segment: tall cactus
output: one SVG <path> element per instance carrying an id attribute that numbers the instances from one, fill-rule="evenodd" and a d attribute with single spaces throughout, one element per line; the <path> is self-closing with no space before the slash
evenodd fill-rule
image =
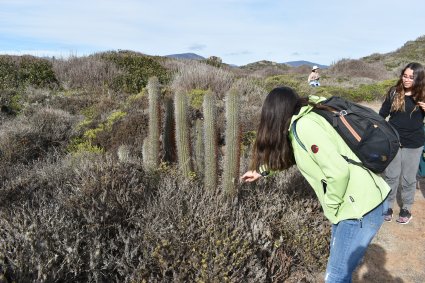
<path id="1" fill-rule="evenodd" d="M 148 81 L 147 87 L 148 91 L 149 105 L 149 121 L 148 144 L 148 156 L 146 164 L 150 167 L 154 168 L 158 167 L 159 163 L 159 150 L 160 146 L 159 141 L 161 124 L 160 117 L 160 106 L 159 102 L 160 96 L 160 86 L 159 81 L 157 77 L 151 77 Z"/>
<path id="2" fill-rule="evenodd" d="M 187 99 L 186 95 L 182 90 L 178 90 L 175 94 L 175 101 L 174 99 L 175 106 L 176 132 L 176 139 L 177 149 L 179 168 L 184 176 L 189 177 L 192 170 L 192 166 L 190 156 L 190 140 L 187 109 Z"/>
<path id="3" fill-rule="evenodd" d="M 204 137 L 203 130 L 203 119 L 199 117 L 197 117 L 195 121 L 195 169 L 197 173 L 198 174 L 203 175 L 204 165 L 204 142 L 203 135 Z"/>
<path id="4" fill-rule="evenodd" d="M 217 116 L 216 107 L 215 94 L 209 90 L 204 96 L 203 106 L 204 118 L 204 147 L 205 151 L 204 156 L 205 156 L 204 171 L 204 185 L 205 189 L 214 190 L 217 186 L 217 154 L 218 150 L 217 139 L 216 116 Z"/>
<path id="5" fill-rule="evenodd" d="M 162 142 L 164 154 L 164 161 L 166 162 L 173 163 L 177 161 L 176 154 L 175 126 L 174 113 L 174 106 L 173 101 L 171 97 L 165 97 L 165 111 L 164 128 L 164 132 L 162 138 Z"/>
<path id="6" fill-rule="evenodd" d="M 239 96 L 236 88 L 232 88 L 226 95 L 226 107 L 225 111 L 226 123 L 225 135 L 226 149 L 224 160 L 223 187 L 227 195 L 231 196 L 235 194 L 236 183 L 239 177 L 240 153 L 240 137 L 239 114 Z"/>

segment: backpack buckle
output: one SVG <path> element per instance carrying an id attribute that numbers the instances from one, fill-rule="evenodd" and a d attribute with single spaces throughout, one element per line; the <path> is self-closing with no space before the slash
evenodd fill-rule
<path id="1" fill-rule="evenodd" d="M 339 113 L 340 116 L 346 116 L 348 114 L 347 110 L 341 110 Z"/>

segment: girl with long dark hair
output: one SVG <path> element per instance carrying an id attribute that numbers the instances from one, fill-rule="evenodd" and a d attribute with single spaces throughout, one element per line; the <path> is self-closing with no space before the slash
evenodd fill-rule
<path id="1" fill-rule="evenodd" d="M 325 99 L 320 97 L 301 98 L 289 87 L 280 87 L 272 90 L 265 99 L 262 109 L 260 122 L 257 133 L 250 170 L 240 178 L 246 182 L 252 182 L 277 170 L 284 170 L 295 164 L 314 190 L 322 206 L 325 215 L 332 223 L 332 231 L 330 251 L 325 278 L 325 282 L 351 282 L 352 274 L 363 256 L 369 244 L 381 226 L 384 220 L 384 213 L 387 209 L 385 200 L 390 190 L 386 182 L 379 176 L 359 166 L 347 162 L 342 155 L 358 162 L 360 161 L 330 124 L 322 117 L 311 110 L 315 107 L 324 107 L 316 104 Z"/>
<path id="2" fill-rule="evenodd" d="M 389 123 L 399 132 L 401 146 L 399 152 L 386 169 L 383 175 L 385 179 L 391 188 L 391 192 L 388 198 L 388 210 L 385 216 L 385 221 L 392 222 L 393 212 L 393 206 L 396 196 L 398 188 L 401 182 L 401 207 L 397 221 L 399 224 L 408 224 L 412 218 L 411 208 L 414 201 L 416 186 L 416 176 L 419 166 L 420 158 L 424 146 L 425 138 L 423 127 L 425 104 L 425 84 L 424 69 L 421 64 L 413 62 L 408 64 L 401 72 L 400 76 L 396 85 L 390 88 L 385 100 L 382 105 L 379 114 L 385 118 L 389 115 Z"/>

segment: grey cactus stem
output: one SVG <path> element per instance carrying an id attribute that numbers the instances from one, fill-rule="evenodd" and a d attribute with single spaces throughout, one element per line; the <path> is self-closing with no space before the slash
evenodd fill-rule
<path id="1" fill-rule="evenodd" d="M 215 94 L 209 90 L 204 96 L 203 106 L 204 118 L 204 146 L 205 150 L 204 155 L 204 169 L 204 185 L 205 189 L 209 189 L 214 190 L 217 186 L 217 166 L 217 151 L 218 153 L 217 136 L 216 119 Z"/>
<path id="2" fill-rule="evenodd" d="M 192 170 L 192 166 L 190 156 L 190 144 L 189 129 L 187 111 L 187 99 L 186 95 L 183 91 L 179 90 L 175 93 L 175 106 L 176 132 L 176 140 L 177 148 L 178 162 L 179 168 L 184 176 L 189 176 Z"/>
<path id="3" fill-rule="evenodd" d="M 239 98 L 237 90 L 233 88 L 226 94 L 226 111 L 225 115 L 226 119 L 225 140 L 226 144 L 226 150 L 224 160 L 223 187 L 227 195 L 231 196 L 235 194 L 236 184 L 239 177 L 240 153 L 240 138 L 239 115 Z"/>
<path id="4" fill-rule="evenodd" d="M 163 138 L 162 142 L 164 155 L 164 161 L 169 163 L 173 163 L 177 161 L 176 150 L 175 129 L 174 110 L 174 106 L 173 101 L 171 97 L 165 97 L 165 111 L 164 128 L 164 132 L 162 138 Z"/>
<path id="5" fill-rule="evenodd" d="M 157 77 L 150 77 L 147 85 L 149 102 L 149 131 L 148 136 L 149 140 L 148 153 L 149 156 L 148 161 L 148 166 L 154 168 L 158 167 L 159 162 L 160 134 L 161 123 L 160 118 L 160 106 L 159 102 L 160 96 L 160 88 L 159 81 Z"/>
<path id="6" fill-rule="evenodd" d="M 150 168 L 151 163 L 150 162 L 150 158 L 149 151 L 150 153 L 149 146 L 149 140 L 147 136 L 144 140 L 143 138 L 142 149 L 142 156 L 143 164 L 146 168 Z"/>
<path id="7" fill-rule="evenodd" d="M 195 122 L 195 132 L 196 130 L 195 137 L 195 169 L 197 173 L 201 176 L 203 175 L 204 161 L 204 144 L 203 135 L 204 137 L 203 130 L 203 119 L 199 118 L 197 118 Z"/>

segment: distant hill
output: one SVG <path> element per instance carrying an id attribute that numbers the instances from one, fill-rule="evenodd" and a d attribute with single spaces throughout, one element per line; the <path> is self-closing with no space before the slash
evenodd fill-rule
<path id="1" fill-rule="evenodd" d="M 180 59 L 184 59 L 199 60 L 203 60 L 207 59 L 203 57 L 194 53 L 182 53 L 180 54 L 176 54 L 166 55 L 165 57 Z"/>
<path id="2" fill-rule="evenodd" d="M 298 67 L 304 65 L 311 66 L 311 67 L 316 65 L 317 66 L 322 69 L 325 69 L 329 67 L 329 66 L 311 62 L 307 61 L 302 61 L 303 60 L 299 61 L 293 61 L 282 63 L 288 65 L 292 67 Z"/>
<path id="3" fill-rule="evenodd" d="M 407 41 L 403 46 L 395 51 L 384 54 L 376 53 L 362 58 L 360 59 L 368 63 L 379 62 L 383 62 L 388 70 L 394 70 L 405 65 L 410 62 L 418 62 L 425 65 L 425 35 L 424 35 L 412 41 Z"/>
<path id="4" fill-rule="evenodd" d="M 261 61 L 254 62 L 243 66 L 240 66 L 240 68 L 248 70 L 253 71 L 261 69 L 268 67 L 270 68 L 271 67 L 283 70 L 286 70 L 290 68 L 291 67 L 287 65 L 265 60 L 263 60 Z"/>

